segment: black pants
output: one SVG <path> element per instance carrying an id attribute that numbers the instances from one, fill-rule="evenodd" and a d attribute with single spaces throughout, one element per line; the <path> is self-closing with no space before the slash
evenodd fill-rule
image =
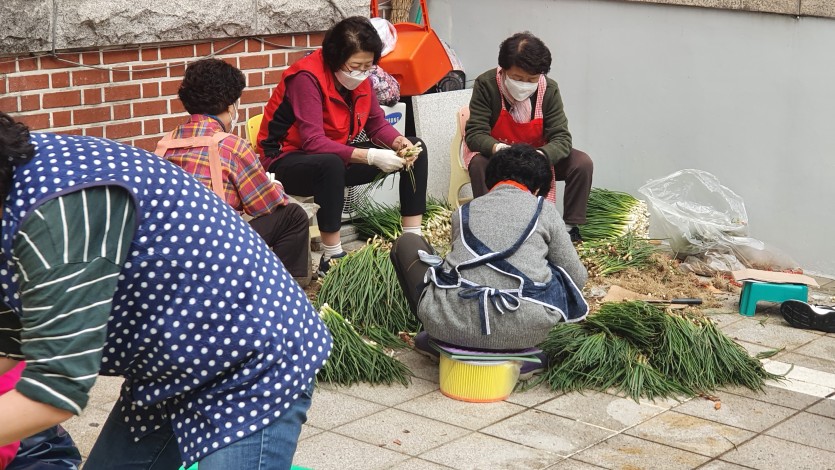
<path id="1" fill-rule="evenodd" d="M 593 167 L 593 162 L 586 153 L 572 148 L 569 156 L 558 161 L 554 168 L 555 175 L 557 181 L 565 181 L 565 187 L 563 207 L 564 211 L 563 218 L 566 223 L 578 225 L 586 223 L 586 211 L 592 183 Z M 470 162 L 468 169 L 471 181 L 473 196 L 478 197 L 488 193 L 485 181 L 485 172 L 489 159 L 477 153 Z"/>
<path id="2" fill-rule="evenodd" d="M 423 237 L 410 233 L 404 233 L 393 243 L 390 254 L 391 261 L 394 265 L 399 283 L 406 297 L 413 314 L 417 314 L 417 306 L 426 284 L 423 280 L 429 266 L 420 260 L 417 250 L 423 250 L 434 255 L 435 251 Z"/>
<path id="3" fill-rule="evenodd" d="M 249 224 L 265 241 L 281 261 L 294 278 L 311 278 L 310 242 L 309 235 L 309 220 L 305 211 L 300 205 L 291 203 L 285 206 L 279 206 L 271 213 L 251 220 Z"/>
<path id="4" fill-rule="evenodd" d="M 282 157 L 271 165 L 269 169 L 283 185 L 288 194 L 303 196 L 313 196 L 315 203 L 321 206 L 316 215 L 321 232 L 338 232 L 341 225 L 341 216 L 344 203 L 344 188 L 369 183 L 382 171 L 376 167 L 364 164 L 350 164 L 346 167 L 342 159 L 334 154 L 314 154 L 292 153 Z M 428 165 L 426 148 L 422 143 L 423 149 L 413 165 L 415 181 L 414 189 L 409 177 L 405 173 L 401 175 L 399 187 L 401 211 L 401 215 L 406 216 L 422 215 L 426 209 L 426 200 Z M 415 144 L 423 141 L 414 137 L 408 137 Z"/>

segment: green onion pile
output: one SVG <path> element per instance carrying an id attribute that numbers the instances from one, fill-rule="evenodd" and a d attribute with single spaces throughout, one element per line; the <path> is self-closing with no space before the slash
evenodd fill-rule
<path id="1" fill-rule="evenodd" d="M 375 326 L 396 335 L 401 331 L 414 332 L 419 329 L 419 321 L 411 311 L 397 279 L 390 257 L 388 244 L 382 240 L 374 239 L 361 249 L 350 253 L 333 264 L 324 278 L 316 299 L 317 307 L 326 303 L 346 317 L 362 335 L 368 335 Z"/>
<path id="2" fill-rule="evenodd" d="M 399 383 L 405 386 L 409 384 L 412 373 L 403 363 L 388 355 L 381 345 L 363 338 L 353 327 L 349 322 L 336 311 L 325 304 L 320 309 L 320 315 L 330 331 L 333 339 L 333 344 L 331 354 L 327 362 L 317 375 L 319 381 L 340 385 L 350 385 L 361 382 L 390 385 L 395 383 Z"/>
<path id="3" fill-rule="evenodd" d="M 399 205 L 390 205 L 379 203 L 369 199 L 366 203 L 356 207 L 356 217 L 351 221 L 361 238 L 371 238 L 377 236 L 389 241 L 394 241 L 402 232 Z"/>
<path id="4" fill-rule="evenodd" d="M 432 247 L 434 247 L 439 256 L 444 257 L 448 254 L 451 249 L 451 221 L 452 209 L 450 205 L 444 200 L 435 199 L 430 197 L 427 201 L 427 211 L 423 219 L 422 228 L 423 235 Z"/>
<path id="5" fill-rule="evenodd" d="M 391 205 L 381 204 L 370 200 L 356 208 L 356 217 L 352 222 L 361 237 L 370 238 L 377 236 L 389 241 L 393 241 L 402 234 L 400 210 L 398 205 Z M 426 204 L 426 211 L 423 217 L 422 230 L 425 238 L 443 256 L 449 251 L 451 223 L 451 206 L 444 200 L 428 197 Z"/>
<path id="6" fill-rule="evenodd" d="M 578 226 L 583 240 L 589 241 L 613 238 L 625 235 L 629 231 L 636 232 L 639 236 L 646 237 L 648 230 L 648 211 L 645 203 L 626 193 L 598 188 L 592 188 L 589 197 L 587 209 L 587 223 Z"/>
<path id="7" fill-rule="evenodd" d="M 659 249 L 647 240 L 639 237 L 634 233 L 630 231 L 620 237 L 583 242 L 578 248 L 578 253 L 581 259 L 586 266 L 590 277 L 603 276 L 625 270 L 629 268 L 645 268 L 652 264 L 651 256 Z"/>
<path id="8" fill-rule="evenodd" d="M 614 388 L 637 401 L 641 397 L 652 399 L 666 397 L 691 396 L 711 392 L 722 386 L 738 385 L 757 391 L 761 390 L 765 380 L 778 380 L 782 377 L 767 372 L 759 361 L 719 330 L 709 318 L 667 312 L 644 302 L 603 303 L 599 312 L 580 323 L 560 324 L 553 328 L 548 337 L 540 346 L 549 357 L 550 368 L 529 385 L 546 382 L 552 389 L 566 392 L 587 389 L 603 391 Z"/>

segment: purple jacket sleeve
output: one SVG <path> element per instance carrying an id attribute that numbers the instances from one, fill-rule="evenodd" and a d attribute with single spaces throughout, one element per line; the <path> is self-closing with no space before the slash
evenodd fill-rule
<path id="1" fill-rule="evenodd" d="M 348 165 L 354 147 L 331 140 L 325 134 L 323 126 L 323 96 L 315 79 L 312 75 L 306 72 L 300 72 L 286 81 L 286 95 L 295 116 L 302 142 L 302 150 L 309 154 L 324 154 L 329 153 L 337 155 Z M 400 135 L 387 121 L 376 97 L 372 93 L 371 98 L 371 108 L 365 128 L 366 132 L 372 140 L 390 147 L 395 138 Z"/>

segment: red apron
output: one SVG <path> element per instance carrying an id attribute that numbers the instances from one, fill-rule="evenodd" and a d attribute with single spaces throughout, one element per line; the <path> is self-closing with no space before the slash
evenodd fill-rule
<path id="1" fill-rule="evenodd" d="M 547 84 L 544 75 L 540 75 L 536 104 L 533 119 L 526 123 L 516 123 L 511 115 L 503 106 L 497 119 L 491 131 L 491 136 L 499 141 L 510 145 L 518 143 L 526 143 L 534 147 L 541 147 L 547 143 L 544 137 L 542 102 Z M 556 203 L 556 185 L 554 169 L 551 165 L 552 181 L 551 189 L 546 197 L 549 202 Z M 500 73 L 497 73 L 497 83 L 504 103 L 504 88 L 501 82 Z M 468 165 L 472 155 L 469 159 L 465 157 L 465 163 Z"/>

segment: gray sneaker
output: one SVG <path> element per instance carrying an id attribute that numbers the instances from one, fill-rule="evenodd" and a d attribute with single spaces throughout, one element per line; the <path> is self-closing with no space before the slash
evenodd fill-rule
<path id="1" fill-rule="evenodd" d="M 835 308 L 829 306 L 811 305 L 805 302 L 794 300 L 788 300 L 782 303 L 780 311 L 785 320 L 792 326 L 796 328 L 810 329 L 822 331 L 830 333 L 835 333 Z"/>

